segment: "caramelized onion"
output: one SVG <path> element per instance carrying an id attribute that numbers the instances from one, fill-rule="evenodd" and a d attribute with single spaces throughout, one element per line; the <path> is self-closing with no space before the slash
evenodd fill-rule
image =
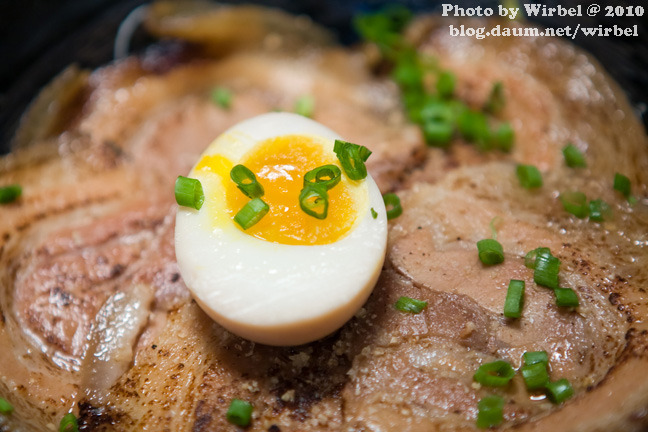
<path id="1" fill-rule="evenodd" d="M 108 299 L 96 316 L 89 338 L 89 343 L 84 362 L 84 378 L 82 382 L 88 399 L 93 402 L 100 403 L 105 395 L 112 386 L 132 364 L 135 346 L 138 338 L 148 321 L 150 308 L 153 298 L 153 291 L 144 285 L 134 285 L 130 290 L 117 293 Z"/>

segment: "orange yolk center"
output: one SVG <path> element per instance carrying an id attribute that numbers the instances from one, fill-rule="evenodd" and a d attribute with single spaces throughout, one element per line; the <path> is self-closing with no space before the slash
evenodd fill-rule
<path id="1" fill-rule="evenodd" d="M 321 143 L 310 137 L 298 135 L 287 135 L 269 139 L 261 143 L 240 162 L 254 173 L 265 192 L 261 199 L 269 205 L 270 209 L 267 215 L 256 224 L 244 231 L 248 234 L 263 240 L 287 245 L 319 245 L 333 243 L 345 235 L 353 226 L 357 213 L 352 194 L 344 178 L 334 187 L 328 191 L 329 200 L 328 215 L 325 219 L 321 220 L 307 214 L 300 207 L 299 196 L 304 183 L 303 177 L 309 171 L 322 165 L 331 164 L 339 165 L 336 158 L 324 150 Z M 227 191 L 227 208 L 232 218 L 250 199 L 241 192 L 233 181 L 228 177 L 225 182 L 228 186 Z"/>

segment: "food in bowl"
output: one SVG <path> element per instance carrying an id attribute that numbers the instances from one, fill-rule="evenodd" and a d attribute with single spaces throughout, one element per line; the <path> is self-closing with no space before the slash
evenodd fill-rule
<path id="1" fill-rule="evenodd" d="M 0 416 L 4 428 L 22 430 L 54 430 L 69 412 L 84 430 L 228 430 L 247 423 L 247 430 L 474 430 L 478 425 L 531 430 L 643 430 L 648 402 L 646 304 L 646 193 L 648 158 L 645 133 L 620 89 L 589 56 L 564 41 L 552 38 L 455 39 L 446 32 L 450 19 L 419 16 L 405 28 L 403 41 L 416 50 L 399 65 L 374 43 L 351 49 L 334 44 L 326 30 L 280 12 L 247 6 L 189 11 L 170 2 L 152 5 L 149 27 L 158 35 L 180 36 L 194 44 L 163 44 L 90 73 L 69 69 L 34 104 L 17 136 L 15 150 L 1 160 L 0 185 L 20 184 L 22 195 L 2 206 L 0 326 L 0 396 L 13 408 Z M 173 194 L 176 177 L 187 175 L 213 140 L 238 122 L 276 110 L 294 111 L 296 107 L 345 139 L 373 151 L 366 168 L 381 192 L 398 195 L 403 213 L 389 221 L 386 259 L 373 294 L 341 329 L 305 345 L 276 347 L 236 336 L 206 314 L 187 288 L 176 258 L 175 236 L 177 204 Z M 403 100 L 411 82 L 432 96 L 430 101 Z M 491 141 L 484 131 L 509 123 L 504 140 Z M 432 68 L 410 82 L 408 72 L 422 63 Z M 452 71 L 456 82 L 450 86 L 437 84 L 443 71 Z M 563 152 L 572 143 L 586 166 Z M 242 30 L 241 22 L 254 22 L 258 31 Z M 397 85 L 383 71 L 396 71 Z M 458 114 L 472 121 L 459 125 Z"/>

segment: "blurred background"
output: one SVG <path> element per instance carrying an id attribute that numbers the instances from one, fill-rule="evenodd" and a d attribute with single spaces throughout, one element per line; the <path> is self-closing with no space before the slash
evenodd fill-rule
<path id="1" fill-rule="evenodd" d="M 143 0 L 0 0 L 0 114 L 0 153 L 8 151 L 9 143 L 22 113 L 39 90 L 69 64 L 76 63 L 85 68 L 95 68 L 112 61 L 115 36 L 120 23 L 136 7 L 147 2 Z M 599 6 L 643 6 L 646 10 L 643 17 L 605 17 L 603 11 L 596 17 L 546 17 L 529 19 L 545 26 L 583 25 L 592 27 L 598 25 L 638 26 L 639 37 L 577 37 L 574 42 L 592 53 L 621 85 L 648 129 L 648 3 L 643 0 L 628 1 L 620 0 L 598 0 Z M 317 22 L 335 30 L 342 43 L 351 44 L 357 39 L 351 25 L 351 19 L 355 14 L 375 10 L 386 4 L 395 2 L 348 0 L 267 0 L 246 2 L 280 7 L 292 13 L 308 15 Z M 415 11 L 424 12 L 441 12 L 441 3 L 451 3 L 465 8 L 478 6 L 497 8 L 499 1 L 456 0 L 434 1 L 411 0 L 398 2 Z M 131 51 L 138 52 L 154 41 L 140 29 L 132 36 Z M 585 7 L 593 2 L 568 0 L 556 1 L 527 0 L 528 3 L 542 3 L 549 7 L 560 5 L 570 7 L 581 4 Z"/>

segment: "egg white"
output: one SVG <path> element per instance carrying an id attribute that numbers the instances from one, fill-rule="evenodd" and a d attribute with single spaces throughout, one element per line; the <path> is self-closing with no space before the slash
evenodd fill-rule
<path id="1" fill-rule="evenodd" d="M 387 229 L 386 213 L 381 193 L 370 175 L 357 185 L 354 195 L 360 206 L 356 221 L 349 232 L 336 242 L 324 245 L 287 245 L 260 240 L 241 231 L 226 213 L 226 186 L 220 176 L 207 171 L 194 169 L 189 175 L 201 181 L 205 195 L 205 205 L 198 211 L 183 206 L 178 209 L 175 234 L 176 256 L 184 281 L 203 310 L 231 332 L 250 340 L 271 345 L 298 345 L 324 337 L 342 326 L 365 302 L 379 277 L 386 251 Z M 215 140 L 202 155 L 222 155 L 235 164 L 259 143 L 271 137 L 296 134 L 312 136 L 321 141 L 332 152 L 334 139 L 342 139 L 331 130 L 305 117 L 288 113 L 269 113 L 242 122 L 232 127 Z M 371 216 L 370 207 L 378 213 L 376 220 Z"/>

